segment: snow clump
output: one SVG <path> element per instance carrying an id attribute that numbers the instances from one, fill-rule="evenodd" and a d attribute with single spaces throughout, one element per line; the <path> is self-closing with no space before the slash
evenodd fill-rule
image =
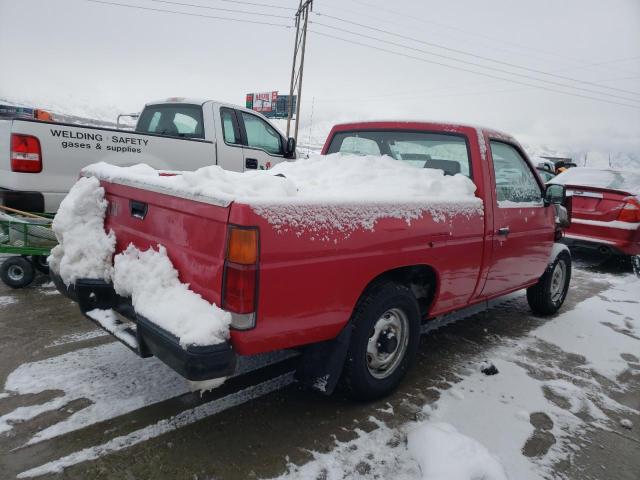
<path id="1" fill-rule="evenodd" d="M 104 197 L 104 191 L 98 179 L 93 177 L 83 178 L 78 180 L 62 202 L 52 224 L 52 228 L 58 241 L 58 245 L 53 248 L 48 259 L 50 267 L 59 274 L 66 285 L 74 284 L 78 278 L 98 278 L 108 281 L 112 274 L 112 264 L 111 260 L 115 250 L 116 237 L 112 232 L 104 232 L 104 219 L 108 203 Z"/>
<path id="2" fill-rule="evenodd" d="M 418 427 L 408 433 L 408 450 L 420 465 L 423 480 L 509 480 L 503 467 L 496 457 L 491 454 L 484 446 L 472 438 L 460 433 L 451 424 L 440 422 L 426 422 L 418 425 Z"/>
<path id="3" fill-rule="evenodd" d="M 159 246 L 157 251 L 153 249 L 142 251 L 130 244 L 127 249 L 114 257 L 113 285 L 116 293 L 124 297 L 131 297 L 135 312 L 178 337 L 181 345 L 184 349 L 189 345 L 209 345 L 222 343 L 229 338 L 229 327 L 231 320 L 231 315 L 189 289 L 188 285 L 180 282 L 177 272 L 167 255 L 165 247 Z"/>

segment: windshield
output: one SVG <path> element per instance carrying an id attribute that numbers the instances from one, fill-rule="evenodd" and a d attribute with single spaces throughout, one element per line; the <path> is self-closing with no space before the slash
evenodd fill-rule
<path id="1" fill-rule="evenodd" d="M 575 167 L 569 169 L 555 177 L 550 183 L 555 183 L 576 186 L 582 186 L 618 190 L 636 195 L 640 195 L 640 173 L 636 173 L 627 171 L 603 170 L 589 168 Z"/>
<path id="2" fill-rule="evenodd" d="M 466 141 L 464 136 L 455 134 L 439 134 L 434 133 L 395 131 L 369 131 L 339 132 L 334 135 L 326 153 L 341 153 L 361 155 L 387 155 L 397 160 L 403 161 L 418 168 L 431 168 L 443 170 L 446 175 L 453 175 L 460 173 L 471 178 L 471 171 Z"/>
<path id="3" fill-rule="evenodd" d="M 145 107 L 136 126 L 136 131 L 142 133 L 148 133 L 171 136 L 194 138 L 204 138 L 204 134 L 202 114 L 202 109 L 200 105 L 177 104 L 159 104 Z"/>

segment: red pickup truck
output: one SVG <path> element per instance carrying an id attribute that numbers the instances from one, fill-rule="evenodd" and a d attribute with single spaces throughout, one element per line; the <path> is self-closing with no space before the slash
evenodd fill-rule
<path id="1" fill-rule="evenodd" d="M 411 220 L 384 214 L 384 207 L 374 201 L 370 206 L 306 205 L 322 212 L 324 232 L 297 230 L 297 224 L 313 222 L 304 211 L 286 226 L 263 209 L 238 201 L 215 203 L 195 196 L 100 179 L 109 203 L 104 226 L 116 234 L 116 254 L 131 244 L 143 251 L 163 244 L 182 281 L 208 301 L 231 313 L 230 340 L 213 345 L 180 345 L 177 338 L 134 311 L 131 299 L 118 296 L 110 283 L 97 279 L 80 279 L 68 288 L 53 270 L 52 275 L 60 290 L 78 302 L 84 314 L 96 308 L 113 310 L 124 324 L 109 330 L 122 340 L 122 331 L 130 332 L 125 343 L 141 356 L 155 355 L 191 381 L 227 376 L 234 371 L 237 356 L 292 348 L 302 352 L 297 378 L 330 394 L 339 382 L 355 398 L 377 398 L 395 389 L 415 359 L 420 333 L 433 322 L 466 309 L 480 309 L 497 297 L 525 288 L 532 311 L 546 316 L 559 310 L 567 294 L 571 273 L 571 259 L 567 248 L 555 243 L 562 235 L 559 215 L 566 197 L 563 185 L 544 186 L 520 145 L 511 136 L 489 129 L 443 123 L 369 122 L 334 126 L 321 153 L 387 156 L 415 167 L 443 170 L 445 176 L 465 176 L 475 184 L 478 209 L 460 213 L 442 208 L 436 212 L 428 205 Z M 328 215 L 337 219 L 367 211 L 369 207 L 383 212 L 369 228 L 358 227 L 349 232 L 326 232 Z"/>

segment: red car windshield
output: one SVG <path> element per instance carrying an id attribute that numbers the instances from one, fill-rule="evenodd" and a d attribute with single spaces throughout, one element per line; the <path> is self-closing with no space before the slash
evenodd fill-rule
<path id="1" fill-rule="evenodd" d="M 552 179 L 549 183 L 577 186 L 581 186 L 615 190 L 629 193 L 635 195 L 640 195 L 640 173 L 636 173 L 627 171 L 622 171 L 575 167 L 569 169 Z"/>

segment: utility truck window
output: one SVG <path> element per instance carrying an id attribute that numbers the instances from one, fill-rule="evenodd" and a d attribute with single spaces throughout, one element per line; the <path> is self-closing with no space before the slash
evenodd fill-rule
<path id="1" fill-rule="evenodd" d="M 240 143 L 236 137 L 234 123 L 234 114 L 231 110 L 227 109 L 221 109 L 222 128 L 223 130 L 224 141 L 229 144 L 235 144 Z"/>
<path id="2" fill-rule="evenodd" d="M 246 131 L 247 139 L 247 146 L 255 148 L 261 149 L 271 154 L 278 155 L 282 155 L 283 151 L 280 134 L 272 127 L 261 119 L 253 115 L 242 112 L 242 119 Z"/>
<path id="3" fill-rule="evenodd" d="M 531 203 L 542 204 L 542 192 L 534 173 L 528 165 L 526 161 L 514 147 L 505 143 L 495 141 L 491 141 L 490 145 L 495 175 L 497 199 L 499 206 L 508 206 L 509 202 L 520 203 Z"/>
<path id="4" fill-rule="evenodd" d="M 201 106 L 197 105 L 171 104 L 162 104 L 145 107 L 141 115 L 136 128 L 137 132 L 179 137 L 194 138 L 204 138 L 204 132 Z"/>
<path id="5" fill-rule="evenodd" d="M 383 131 L 361 131 L 357 132 L 339 132 L 332 139 L 327 153 L 338 153 L 362 155 L 386 155 L 417 168 L 429 168 L 442 170 L 445 175 L 461 174 L 471 178 L 471 170 L 469 154 L 465 138 L 460 135 L 439 134 L 420 132 Z"/>

